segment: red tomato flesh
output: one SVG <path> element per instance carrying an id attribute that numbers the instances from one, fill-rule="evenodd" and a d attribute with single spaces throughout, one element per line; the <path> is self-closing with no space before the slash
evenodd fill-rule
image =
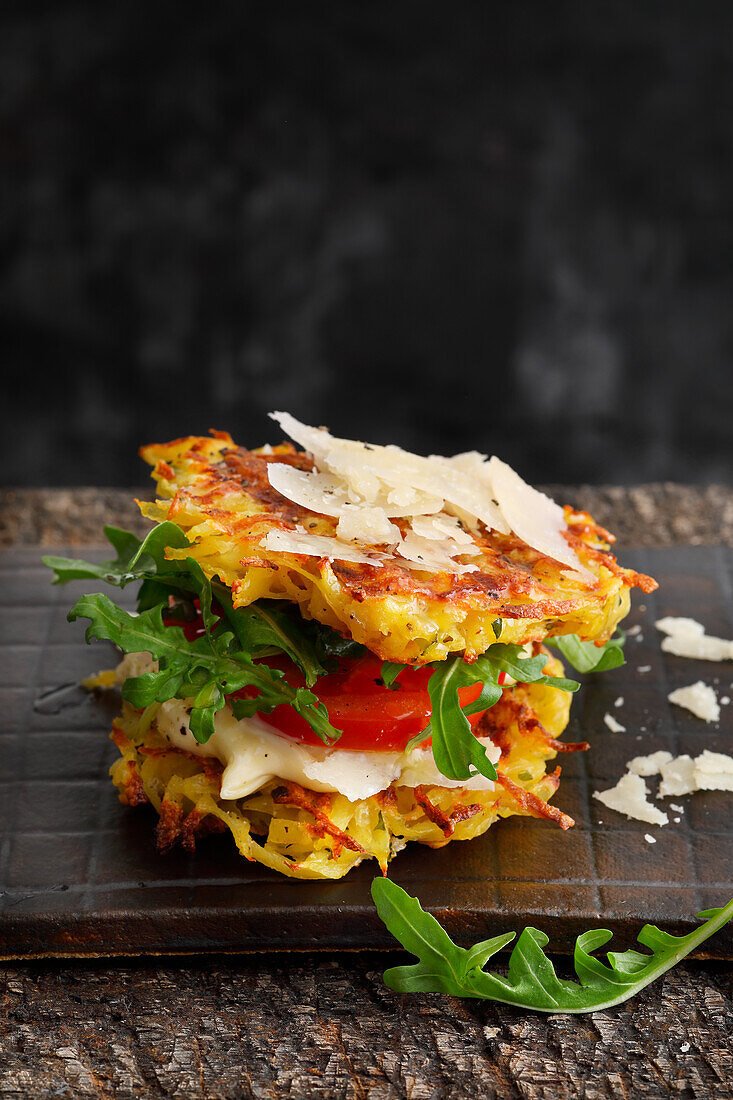
<path id="1" fill-rule="evenodd" d="M 431 705 L 427 685 L 433 670 L 429 667 L 404 669 L 396 679 L 397 689 L 386 688 L 381 679 L 382 661 L 371 655 L 342 661 L 338 671 L 319 678 L 314 691 L 325 706 L 333 726 L 343 731 L 338 743 L 339 748 L 361 751 L 402 751 L 409 740 L 426 728 L 431 712 Z M 319 745 L 321 741 L 302 717 L 288 705 L 280 705 L 269 714 L 260 715 L 261 720 L 279 732 L 306 744 Z M 303 674 L 287 658 L 270 658 L 266 663 L 283 671 L 286 679 L 292 686 L 304 686 Z M 472 702 L 480 695 L 481 685 L 458 689 L 463 706 Z M 472 726 L 479 722 L 481 712 L 468 717 Z"/>
<path id="2" fill-rule="evenodd" d="M 432 710 L 427 685 L 433 670 L 429 667 L 405 668 L 396 679 L 397 689 L 387 688 L 381 680 L 382 661 L 369 653 L 361 657 L 341 660 L 337 671 L 319 678 L 313 690 L 326 708 L 333 726 L 343 732 L 337 744 L 340 748 L 358 751 L 402 751 L 409 740 L 426 728 Z M 281 704 L 269 714 L 259 714 L 260 719 L 276 732 L 310 745 L 322 745 L 321 741 L 302 717 L 287 704 Z M 305 687 L 305 681 L 301 671 L 288 657 L 264 658 L 264 664 L 283 672 L 286 680 L 292 687 Z M 181 626 L 190 641 L 205 633 L 201 617 L 192 622 L 168 619 L 168 624 Z M 460 704 L 467 706 L 480 695 L 481 684 L 459 689 Z M 256 689 L 245 688 L 232 694 L 244 698 L 256 697 Z M 468 717 L 472 726 L 476 726 L 484 711 Z M 505 673 L 499 673 L 499 684 L 505 683 Z"/>

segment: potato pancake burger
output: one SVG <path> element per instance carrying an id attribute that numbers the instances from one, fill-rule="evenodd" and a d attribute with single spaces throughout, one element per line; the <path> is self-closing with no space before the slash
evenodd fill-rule
<path id="1" fill-rule="evenodd" d="M 624 661 L 616 627 L 629 608 L 629 589 L 654 590 L 654 580 L 619 566 L 609 549 L 612 537 L 584 513 L 560 507 L 498 459 L 471 452 L 445 459 L 342 439 L 276 412 L 272 416 L 293 442 L 248 451 L 223 432 L 141 448 L 158 487 L 156 499 L 139 507 L 156 524 L 144 539 L 115 528 L 105 528 L 117 557 L 97 565 L 73 559 L 45 558 L 59 582 L 90 577 L 120 587 L 139 582 L 137 611 L 131 615 L 99 592 L 78 599 L 68 617 L 90 619 L 86 638 L 109 639 L 125 653 L 115 675 L 124 705 L 111 735 L 121 754 L 110 772 L 125 804 L 151 803 L 158 812 L 157 843 L 162 852 L 179 842 L 191 850 L 202 833 L 230 830 L 241 854 L 295 878 L 337 878 L 368 857 L 382 867 L 412 839 L 434 847 L 478 836 L 498 818 L 515 814 L 543 817 L 568 829 L 573 820 L 549 803 L 561 773 L 546 766 L 559 753 L 588 747 L 560 742 L 577 682 L 565 678 L 556 649 L 580 671 L 611 669 Z"/>

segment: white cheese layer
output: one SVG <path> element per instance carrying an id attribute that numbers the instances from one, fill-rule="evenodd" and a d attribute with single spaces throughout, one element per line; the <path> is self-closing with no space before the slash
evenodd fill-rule
<path id="1" fill-rule="evenodd" d="M 480 774 L 469 780 L 450 780 L 438 771 L 430 748 L 415 748 L 408 752 L 354 751 L 333 747 L 305 745 L 277 733 L 258 717 L 237 720 L 228 706 L 215 715 L 215 732 L 206 744 L 198 744 L 190 730 L 189 720 L 190 701 L 174 699 L 161 705 L 156 717 L 157 730 L 173 745 L 202 756 L 213 756 L 225 765 L 220 796 L 226 800 L 246 797 L 276 778 L 296 782 L 317 792 L 340 792 L 352 802 L 368 798 L 395 783 L 402 786 L 430 785 L 492 791 L 495 783 Z M 151 667 L 150 655 L 134 654 L 126 657 L 118 670 L 118 681 L 122 683 L 128 675 L 139 675 Z M 501 750 L 487 738 L 480 738 L 489 759 L 496 764 Z"/>
<path id="2" fill-rule="evenodd" d="M 465 781 L 448 779 L 436 769 L 431 749 L 416 748 L 406 753 L 382 751 L 360 751 L 305 745 L 276 733 L 258 717 L 237 720 L 227 706 L 215 716 L 215 732 L 206 744 L 199 744 L 190 731 L 186 701 L 175 699 L 162 704 L 156 718 L 157 728 L 172 744 L 199 755 L 214 756 L 225 765 L 220 796 L 225 799 L 237 799 L 254 793 L 275 778 L 293 781 L 318 792 L 340 792 L 352 801 L 368 798 L 395 783 L 412 787 L 422 784 L 493 791 L 494 783 L 481 775 Z M 488 739 L 480 739 L 493 763 L 499 760 L 500 750 Z"/>

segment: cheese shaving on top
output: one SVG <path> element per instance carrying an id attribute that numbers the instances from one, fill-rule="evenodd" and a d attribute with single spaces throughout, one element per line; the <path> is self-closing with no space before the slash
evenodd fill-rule
<path id="1" fill-rule="evenodd" d="M 392 544 L 402 537 L 399 528 L 391 522 L 383 510 L 379 508 L 360 508 L 354 507 L 339 518 L 336 531 L 337 537 L 347 541 L 352 540 L 365 542 L 371 545 Z"/>
<path id="2" fill-rule="evenodd" d="M 409 494 L 400 498 L 409 500 L 410 494 L 418 494 L 415 499 L 419 503 L 421 493 L 442 500 L 448 512 L 455 505 L 490 528 L 506 533 L 511 529 L 502 517 L 487 481 L 467 476 L 465 471 L 453 465 L 451 460 L 436 456 L 427 457 L 415 455 L 394 445 L 382 446 L 334 437 L 324 430 L 303 425 L 288 413 L 276 412 L 270 415 L 293 440 L 311 452 L 319 471 L 327 471 L 342 478 L 364 502 L 374 504 L 383 493 Z M 416 505 L 410 514 L 423 514 L 422 509 Z"/>
<path id="3" fill-rule="evenodd" d="M 580 565 L 576 555 L 561 533 L 566 527 L 562 508 L 548 497 L 530 486 L 509 466 L 495 456 L 489 461 L 489 469 L 495 494 L 502 512 L 512 531 L 529 545 L 580 574 L 583 580 L 594 580 L 593 576 Z"/>
<path id="4" fill-rule="evenodd" d="M 374 553 L 368 554 L 360 550 L 352 543 L 348 543 L 336 538 L 310 534 L 304 528 L 296 526 L 295 531 L 271 530 L 261 544 L 265 550 L 308 555 L 333 560 L 348 561 L 381 567 L 384 560 Z"/>
<path id="5" fill-rule="evenodd" d="M 480 552 L 470 534 L 461 527 L 457 518 L 442 512 L 438 515 L 422 516 L 414 516 L 411 520 L 412 531 L 421 538 L 440 542 L 449 539 L 458 546 L 460 545 L 464 554 Z"/>
<path id="6" fill-rule="evenodd" d="M 326 429 L 309 427 L 285 412 L 274 412 L 270 415 L 294 441 L 311 453 L 317 470 L 312 473 L 277 463 L 268 464 L 269 484 L 288 499 L 321 514 L 339 517 L 338 537 L 362 546 L 386 545 L 410 568 L 457 574 L 473 571 L 478 567 L 455 559 L 479 553 L 473 538 L 483 527 L 504 534 L 511 533 L 542 554 L 568 567 L 570 578 L 595 585 L 596 577 L 583 566 L 562 533 L 568 530 L 562 507 L 526 483 L 513 469 L 495 457 L 489 459 L 475 451 L 449 457 L 415 455 L 396 446 L 380 446 L 334 437 Z M 365 559 L 323 549 L 326 538 L 289 533 L 292 537 L 277 544 L 271 532 L 261 545 L 270 550 L 280 549 L 295 553 L 361 561 Z M 401 536 L 398 527 L 388 521 L 397 518 L 409 519 L 410 529 Z"/>
<path id="7" fill-rule="evenodd" d="M 413 532 L 409 532 L 396 547 L 396 552 L 408 566 L 421 570 L 447 570 L 455 574 L 476 571 L 477 565 L 461 563 L 454 560 L 452 555 L 456 555 L 479 552 L 477 547 L 472 550 L 448 539 L 439 542 L 418 536 Z"/>
<path id="8" fill-rule="evenodd" d="M 365 509 L 381 511 L 386 518 L 416 515 L 427 515 L 441 510 L 444 501 L 439 497 L 411 492 L 409 502 L 406 494 L 384 493 L 376 495 L 373 500 L 362 499 L 354 489 L 333 474 L 304 471 L 283 463 L 270 463 L 268 467 L 268 478 L 271 485 L 286 498 L 313 511 L 335 517 L 358 514 Z"/>

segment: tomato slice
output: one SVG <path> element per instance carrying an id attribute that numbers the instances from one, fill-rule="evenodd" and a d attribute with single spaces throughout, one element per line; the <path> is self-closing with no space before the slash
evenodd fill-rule
<path id="1" fill-rule="evenodd" d="M 433 670 L 429 667 L 404 669 L 396 679 L 397 690 L 385 687 L 381 679 L 382 661 L 370 655 L 363 657 L 341 661 L 338 671 L 319 679 L 314 690 L 325 706 L 333 726 L 343 731 L 337 747 L 359 751 L 402 751 L 409 740 L 426 728 L 432 710 L 427 685 Z M 277 731 L 306 744 L 319 745 L 321 741 L 302 717 L 288 705 L 280 705 L 269 714 L 260 714 L 261 720 Z M 292 686 L 303 686 L 304 680 L 299 670 L 284 658 L 266 659 L 269 666 L 279 668 Z M 466 706 L 480 695 L 481 685 L 459 689 L 460 702 Z M 480 720 L 481 713 L 468 717 L 473 726 Z"/>
<path id="2" fill-rule="evenodd" d="M 404 668 L 396 679 L 397 689 L 387 688 L 381 680 L 382 661 L 369 653 L 361 657 L 341 660 L 337 671 L 319 678 L 314 691 L 325 706 L 333 726 L 343 732 L 337 747 L 357 751 L 402 751 L 407 742 L 426 728 L 431 712 L 431 704 L 427 685 L 433 671 L 431 667 Z M 322 745 L 321 741 L 305 720 L 289 705 L 283 703 L 268 714 L 259 714 L 260 719 L 276 732 L 310 745 Z M 264 663 L 283 672 L 286 680 L 293 687 L 305 687 L 304 678 L 299 668 L 285 656 L 265 658 Z M 200 615 L 192 623 L 170 618 L 164 619 L 171 625 L 180 625 L 190 641 L 205 633 Z M 458 689 L 461 705 L 468 705 L 479 696 L 481 685 Z M 257 697 L 254 689 L 246 688 L 232 694 L 243 698 Z M 474 727 L 484 711 L 468 717 Z M 505 683 L 505 673 L 499 674 L 499 683 Z"/>

